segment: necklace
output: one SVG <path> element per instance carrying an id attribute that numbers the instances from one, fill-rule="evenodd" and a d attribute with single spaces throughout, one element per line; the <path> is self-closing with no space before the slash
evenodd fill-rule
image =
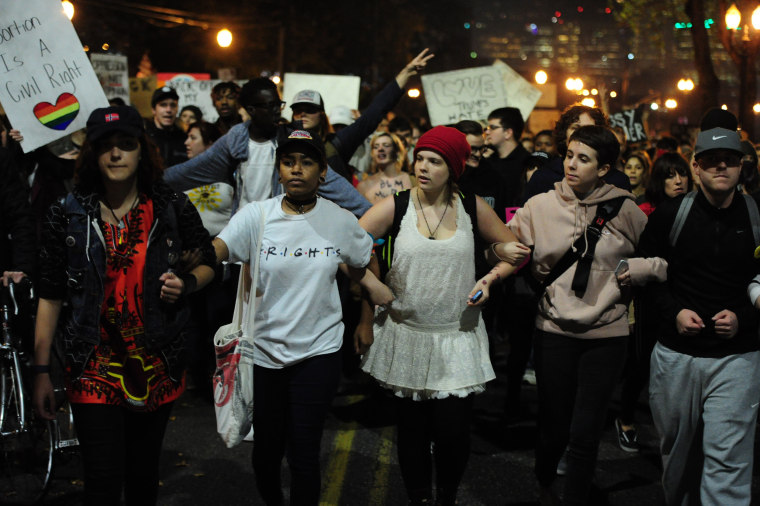
<path id="1" fill-rule="evenodd" d="M 307 206 L 312 206 L 316 203 L 317 197 L 316 195 L 309 199 L 303 200 L 297 200 L 284 195 L 283 199 L 287 206 L 292 210 L 299 214 L 304 214 L 312 208 L 307 209 L 306 210 Z"/>
<path id="2" fill-rule="evenodd" d="M 442 222 L 444 218 L 449 205 L 448 200 L 441 217 L 438 224 L 432 232 L 431 231 L 429 224 L 423 209 L 421 203 L 419 196 L 419 186 L 416 193 L 418 204 L 427 228 L 429 233 L 428 239 L 435 240 L 435 235 Z"/>
<path id="3" fill-rule="evenodd" d="M 135 206 L 139 199 L 139 192 L 135 197 L 135 198 L 125 215 L 120 219 L 117 217 L 112 207 L 108 201 L 104 196 L 102 200 L 111 213 L 114 219 L 117 223 L 118 230 L 123 230 L 126 226 L 124 219 Z"/>

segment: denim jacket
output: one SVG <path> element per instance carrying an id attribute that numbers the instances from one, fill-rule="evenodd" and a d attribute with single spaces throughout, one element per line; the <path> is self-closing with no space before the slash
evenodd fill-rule
<path id="1" fill-rule="evenodd" d="M 59 335 L 72 376 L 79 377 L 90 356 L 100 341 L 101 317 L 106 269 L 106 252 L 105 241 L 99 224 L 100 210 L 97 195 L 81 195 L 76 192 L 68 195 L 64 203 L 51 208 L 48 223 L 57 239 L 63 243 L 63 249 L 58 249 L 47 235 L 41 254 L 42 271 L 40 293 L 43 298 L 64 299 L 68 305 L 60 320 Z M 150 229 L 144 275 L 144 291 L 141 308 L 145 332 L 145 344 L 149 351 L 160 356 L 167 365 L 169 376 L 178 381 L 185 366 L 183 329 L 189 318 L 190 312 L 185 297 L 171 305 L 160 300 L 161 283 L 158 278 L 164 273 L 176 268 L 182 251 L 190 249 L 201 248 L 202 263 L 213 266 L 214 258 L 210 240 L 195 209 L 184 194 L 176 194 L 163 183 L 157 183 L 151 196 L 154 208 L 154 219 Z"/>

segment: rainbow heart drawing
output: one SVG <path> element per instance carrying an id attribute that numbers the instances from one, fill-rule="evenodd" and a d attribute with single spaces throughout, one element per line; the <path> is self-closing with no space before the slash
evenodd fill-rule
<path id="1" fill-rule="evenodd" d="M 55 105 L 45 102 L 41 102 L 34 106 L 33 111 L 38 120 L 45 126 L 52 129 L 62 131 L 75 119 L 80 109 L 80 105 L 76 97 L 70 93 L 63 93 L 58 97 Z"/>

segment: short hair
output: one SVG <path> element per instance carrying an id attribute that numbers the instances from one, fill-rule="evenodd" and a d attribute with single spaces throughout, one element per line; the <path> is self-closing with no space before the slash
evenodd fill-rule
<path id="1" fill-rule="evenodd" d="M 467 135 L 483 136 L 483 126 L 479 122 L 472 120 L 461 120 L 452 127 Z"/>
<path id="2" fill-rule="evenodd" d="M 113 106 L 125 106 L 127 105 L 123 98 L 119 97 L 112 97 L 108 99 L 110 105 Z"/>
<path id="3" fill-rule="evenodd" d="M 540 136 L 549 136 L 553 138 L 553 131 L 548 129 L 544 130 L 542 130 L 535 134 L 534 139 L 533 137 L 534 142 Z"/>
<path id="4" fill-rule="evenodd" d="M 401 131 L 407 130 L 411 131 L 412 127 L 411 123 L 405 118 L 399 116 L 395 116 L 388 124 L 388 128 L 389 132 L 394 133 Z"/>
<path id="5" fill-rule="evenodd" d="M 679 142 L 674 138 L 669 136 L 665 136 L 656 141 L 656 150 L 664 150 L 670 152 L 676 152 L 679 147 Z"/>
<path id="6" fill-rule="evenodd" d="M 666 152 L 659 157 L 653 164 L 649 180 L 645 190 L 645 200 L 655 207 L 668 198 L 665 192 L 665 181 L 677 173 L 682 177 L 687 179 L 688 183 L 686 188 L 687 190 L 691 187 L 692 183 L 691 173 L 689 164 L 680 154 L 672 152 Z"/>
<path id="7" fill-rule="evenodd" d="M 244 107 L 252 105 L 251 99 L 255 93 L 261 91 L 272 91 L 278 98 L 280 97 L 279 92 L 275 83 L 269 79 L 264 77 L 258 77 L 248 81 L 243 86 L 238 97 L 238 102 Z"/>
<path id="8" fill-rule="evenodd" d="M 197 121 L 190 124 L 187 130 L 188 134 L 193 128 L 198 129 L 204 145 L 208 146 L 212 144 L 222 136 L 220 129 L 214 124 L 204 121 Z"/>
<path id="9" fill-rule="evenodd" d="M 77 187 L 83 194 L 102 193 L 104 189 L 101 172 L 98 163 L 98 154 L 95 147 L 97 141 L 93 143 L 87 138 L 83 144 L 75 165 L 74 179 Z M 138 138 L 141 150 L 137 173 L 137 182 L 139 191 L 151 196 L 154 183 L 161 180 L 163 171 L 163 162 L 158 149 L 146 134 L 142 133 Z"/>
<path id="10" fill-rule="evenodd" d="M 574 141 L 580 142 L 590 147 L 596 151 L 597 155 L 598 167 L 609 165 L 611 169 L 615 169 L 617 160 L 620 152 L 620 145 L 614 133 L 609 127 L 593 125 L 594 126 L 584 126 L 577 129 L 571 136 L 568 143 Z"/>
<path id="11" fill-rule="evenodd" d="M 554 137 L 556 149 L 560 156 L 564 157 L 567 149 L 567 144 L 566 133 L 568 128 L 579 119 L 582 114 L 588 114 L 593 121 L 595 125 L 600 126 L 607 125 L 607 119 L 604 113 L 601 109 L 582 105 L 572 105 L 564 110 L 560 118 L 557 122 L 554 129 Z"/>
<path id="12" fill-rule="evenodd" d="M 525 124 L 520 110 L 514 107 L 504 107 L 495 109 L 488 115 L 488 119 L 498 119 L 502 127 L 506 129 L 512 129 L 515 140 L 519 140 L 522 135 Z"/>
<path id="13" fill-rule="evenodd" d="M 211 91 L 211 95 L 212 99 L 216 98 L 220 95 L 223 90 L 229 90 L 237 96 L 241 91 L 241 87 L 236 83 L 232 81 L 226 81 L 218 83 L 213 87 Z"/>
<path id="14" fill-rule="evenodd" d="M 200 108 L 194 105 L 185 105 L 180 111 L 180 115 L 187 110 L 191 111 L 194 114 L 196 123 L 197 122 L 202 121 L 203 117 L 203 116 L 202 112 Z"/>

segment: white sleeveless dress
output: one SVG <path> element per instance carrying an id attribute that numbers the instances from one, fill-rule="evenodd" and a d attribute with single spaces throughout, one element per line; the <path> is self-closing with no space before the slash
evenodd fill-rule
<path id="1" fill-rule="evenodd" d="M 417 214 L 411 197 L 394 246 L 392 267 L 385 281 L 397 297 L 388 308 L 376 310 L 373 328 L 375 341 L 363 358 L 362 369 L 372 376 L 383 386 L 392 390 L 398 397 L 410 397 L 415 400 L 442 398 L 452 395 L 460 397 L 484 391 L 486 382 L 495 378 L 489 355 L 488 337 L 478 308 L 468 307 L 466 298 L 475 284 L 474 243 L 471 221 L 460 200 L 456 198 L 457 214 L 457 231 L 450 239 L 430 240 L 417 230 Z"/>

